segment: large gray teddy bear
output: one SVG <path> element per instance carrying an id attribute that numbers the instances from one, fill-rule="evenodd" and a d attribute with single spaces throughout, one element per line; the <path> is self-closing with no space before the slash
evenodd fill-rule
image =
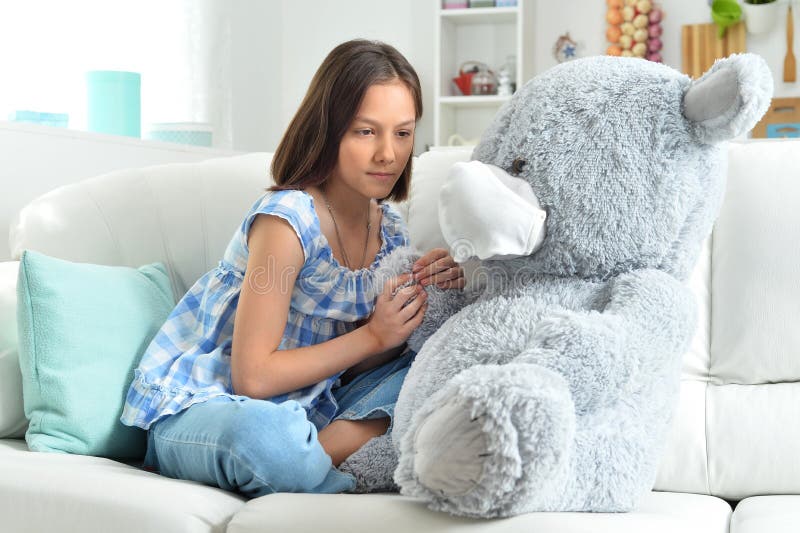
<path id="1" fill-rule="evenodd" d="M 429 306 L 424 322 L 408 342 L 418 353 L 399 395 L 392 434 L 374 439 L 341 465 L 342 469 L 355 474 L 363 491 L 400 487 L 401 493 L 426 499 L 432 509 L 473 517 L 500 517 L 535 511 L 629 512 L 653 485 L 679 389 L 681 357 L 690 343 L 696 320 L 693 297 L 685 284 L 723 198 L 726 158 L 724 142 L 749 131 L 767 110 L 772 92 L 772 76 L 763 59 L 746 53 L 721 60 L 696 81 L 664 65 L 633 58 L 593 57 L 562 64 L 531 80 L 502 107 L 467 163 L 456 163 L 443 185 L 439 201 L 440 226 L 455 258 L 480 257 L 482 281 L 473 292 L 428 288 Z M 416 254 L 401 248 L 380 265 L 381 280 L 408 269 Z"/>

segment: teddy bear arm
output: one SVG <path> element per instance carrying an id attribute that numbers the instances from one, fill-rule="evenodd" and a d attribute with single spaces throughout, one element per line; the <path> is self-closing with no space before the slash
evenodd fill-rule
<path id="1" fill-rule="evenodd" d="M 683 353 L 688 347 L 695 329 L 697 320 L 695 299 L 689 288 L 665 272 L 653 268 L 621 274 L 614 282 L 610 301 L 603 314 L 618 317 L 627 329 L 630 342 L 642 353 L 648 352 L 670 356 Z M 653 347 L 659 349 L 649 351 L 646 347 Z"/>
<path id="2" fill-rule="evenodd" d="M 655 269 L 622 275 L 612 282 L 610 301 L 602 311 L 576 311 L 563 309 L 546 316 L 536 324 L 528 348 L 516 358 L 516 362 L 539 364 L 562 375 L 569 385 L 578 413 L 592 411 L 608 404 L 623 393 L 645 365 L 650 372 L 684 352 L 691 338 L 694 322 L 694 302 L 690 292 L 671 276 Z"/>
<path id="3" fill-rule="evenodd" d="M 537 323 L 528 348 L 522 351 L 512 362 L 539 365 L 562 376 L 570 390 L 577 413 L 593 411 L 609 403 L 620 394 L 626 383 L 631 379 L 636 363 L 625 344 L 626 338 L 625 328 L 618 316 L 605 316 L 597 311 L 586 312 L 562 310 L 543 318 Z"/>
<path id="4" fill-rule="evenodd" d="M 408 346 L 418 354 L 427 339 L 437 331 L 448 319 L 473 302 L 477 299 L 478 293 L 464 290 L 452 289 L 441 289 L 432 284 L 425 288 L 427 295 L 427 308 L 422 323 L 418 326 L 407 340 Z"/>

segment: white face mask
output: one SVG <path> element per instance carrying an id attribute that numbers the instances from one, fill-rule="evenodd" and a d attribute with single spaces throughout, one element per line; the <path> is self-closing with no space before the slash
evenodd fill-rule
<path id="1" fill-rule="evenodd" d="M 456 262 L 462 262 L 471 257 L 482 259 L 506 259 L 530 255 L 540 247 L 545 237 L 545 213 L 527 181 L 511 176 L 498 167 L 476 161 L 455 163 L 441 189 L 439 197 L 439 222 L 442 233 L 450 248 L 451 254 Z"/>

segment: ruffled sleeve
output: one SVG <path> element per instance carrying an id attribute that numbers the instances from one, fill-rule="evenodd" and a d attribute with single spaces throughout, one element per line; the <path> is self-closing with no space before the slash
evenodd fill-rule
<path id="1" fill-rule="evenodd" d="M 257 215 L 264 214 L 277 216 L 285 220 L 290 224 L 297 236 L 302 246 L 305 260 L 313 256 L 313 248 L 316 236 L 314 229 L 315 214 L 309 196 L 298 190 L 283 190 L 281 191 L 271 191 L 265 194 L 253 207 L 243 222 L 241 231 L 244 241 L 244 248 L 249 252 L 247 245 L 247 237 L 251 226 Z"/>

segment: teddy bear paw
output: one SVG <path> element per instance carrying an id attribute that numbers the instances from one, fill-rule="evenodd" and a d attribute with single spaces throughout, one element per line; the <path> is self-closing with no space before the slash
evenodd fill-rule
<path id="1" fill-rule="evenodd" d="M 548 507 L 566 478 L 575 428 L 574 406 L 566 383 L 559 375 L 542 367 L 526 364 L 480 365 L 466 370 L 454 378 L 431 397 L 413 419 L 408 432 L 402 437 L 400 447 L 401 457 L 394 477 L 403 494 L 427 499 L 431 508 L 465 516 L 495 517 L 512 515 L 529 505 Z"/>
<path id="2" fill-rule="evenodd" d="M 419 482 L 430 490 L 444 497 L 465 494 L 474 488 L 482 477 L 485 458 L 489 456 L 488 443 L 481 427 L 482 416 L 472 418 L 466 405 L 452 401 L 436 411 L 419 426 L 415 436 L 416 459 L 414 465 L 414 472 Z"/>

